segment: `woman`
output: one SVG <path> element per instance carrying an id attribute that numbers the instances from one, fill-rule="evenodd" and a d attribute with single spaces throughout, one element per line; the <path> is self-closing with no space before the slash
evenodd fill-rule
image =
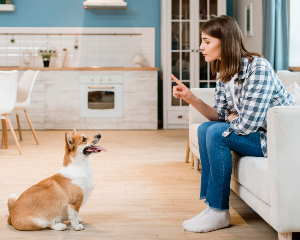
<path id="1" fill-rule="evenodd" d="M 267 110 L 271 107 L 282 105 L 296 105 L 291 97 L 278 78 L 269 62 L 259 54 L 247 51 L 245 47 L 241 31 L 234 19 L 228 16 L 222 16 L 208 21 L 201 27 L 202 41 L 200 48 L 206 62 L 211 62 L 212 74 L 217 74 L 217 81 L 215 91 L 215 106 L 211 107 L 192 94 L 188 88 L 171 74 L 171 78 L 179 85 L 173 87 L 173 97 L 181 98 L 190 104 L 209 120 L 198 127 L 198 142 L 202 167 L 200 199 L 204 199 L 208 207 L 194 218 L 184 221 L 183 228 L 188 231 L 197 232 L 207 232 L 230 226 L 229 206 L 230 184 L 232 168 L 232 158 L 231 151 L 248 156 L 267 157 Z"/>

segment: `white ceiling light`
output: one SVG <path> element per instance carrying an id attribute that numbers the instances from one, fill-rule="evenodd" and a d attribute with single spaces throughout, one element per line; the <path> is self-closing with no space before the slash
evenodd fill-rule
<path id="1" fill-rule="evenodd" d="M 84 8 L 91 9 L 126 9 L 127 3 L 122 0 L 87 0 L 83 2 Z"/>

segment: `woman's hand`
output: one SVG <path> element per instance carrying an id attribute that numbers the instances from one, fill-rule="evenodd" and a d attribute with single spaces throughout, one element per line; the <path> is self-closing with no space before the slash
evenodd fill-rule
<path id="1" fill-rule="evenodd" d="M 182 83 L 172 74 L 171 73 L 171 78 L 178 84 L 177 86 L 173 86 L 173 96 L 176 98 L 181 98 L 188 103 L 191 103 L 192 99 L 195 97 L 193 93 L 192 93 L 188 87 L 187 87 Z"/>
<path id="2" fill-rule="evenodd" d="M 227 117 L 227 121 L 229 122 L 233 121 L 231 120 L 235 118 L 238 117 L 235 113 L 232 113 Z"/>

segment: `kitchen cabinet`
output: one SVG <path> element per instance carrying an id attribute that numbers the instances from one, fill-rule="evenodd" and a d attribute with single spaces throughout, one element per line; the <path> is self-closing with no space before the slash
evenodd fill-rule
<path id="1" fill-rule="evenodd" d="M 157 74 L 158 68 L 69 68 L 62 69 L 56 68 L 49 69 L 45 68 L 37 69 L 32 70 L 41 70 L 34 85 L 31 97 L 31 103 L 27 110 L 33 125 L 36 130 L 72 130 L 74 126 L 78 130 L 86 129 L 91 130 L 111 129 L 126 130 L 124 129 L 154 130 L 158 128 L 157 89 Z M 122 109 L 122 117 L 112 117 L 103 116 L 101 113 L 92 117 L 88 116 L 84 117 L 80 116 L 80 107 L 81 103 L 80 92 L 80 80 L 84 82 L 91 78 L 95 81 L 109 82 L 109 79 L 122 83 L 121 105 Z M 30 129 L 24 114 L 20 114 L 21 127 L 25 130 Z M 17 129 L 16 118 L 12 112 L 10 118 L 15 129 Z M 27 68 L 18 68 L 20 78 Z M 1 68 L 0 70 L 8 70 L 8 68 Z M 96 76 L 101 76 L 101 79 L 97 79 Z"/>

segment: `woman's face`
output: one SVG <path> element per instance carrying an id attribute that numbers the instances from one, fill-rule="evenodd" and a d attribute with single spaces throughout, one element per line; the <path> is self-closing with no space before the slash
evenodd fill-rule
<path id="1" fill-rule="evenodd" d="M 199 48 L 202 50 L 202 53 L 205 58 L 206 63 L 207 62 L 211 62 L 217 59 L 221 60 L 221 43 L 220 39 L 212 37 L 202 32 L 201 36 L 202 40 L 202 42 Z"/>

